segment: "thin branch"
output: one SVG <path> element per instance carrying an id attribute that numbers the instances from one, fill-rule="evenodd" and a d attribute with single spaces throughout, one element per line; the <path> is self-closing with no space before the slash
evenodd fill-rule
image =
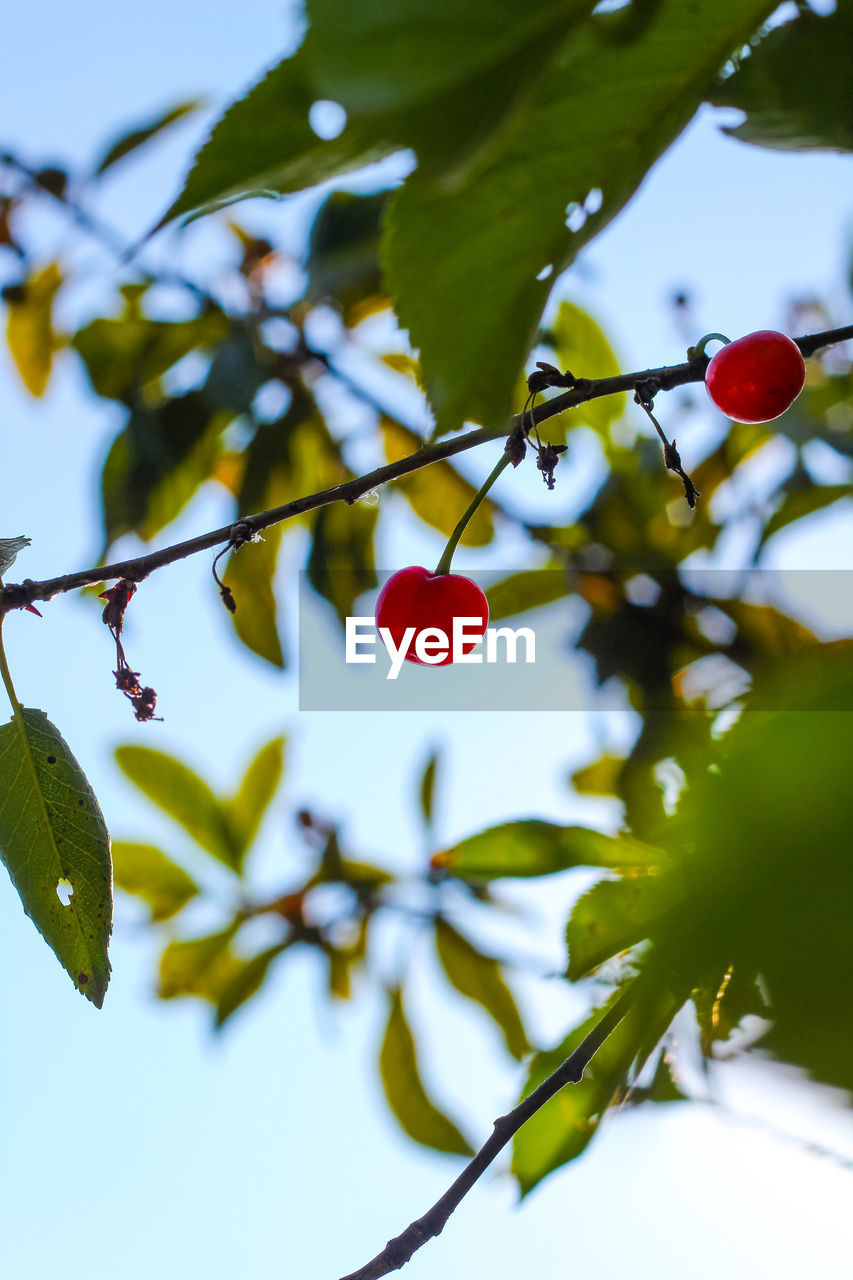
<path id="1" fill-rule="evenodd" d="M 24 608 L 38 600 L 48 601 L 55 595 L 118 577 L 138 582 L 157 569 L 232 540 L 242 527 L 247 526 L 253 534 L 306 512 L 340 501 L 351 505 L 368 491 L 419 469 L 503 437 L 522 426 L 521 414 L 508 420 L 504 428 L 478 428 L 441 443 L 426 443 L 416 453 L 349 481 L 239 520 L 185 541 L 134 558 L 39 581 L 27 579 L 21 584 L 6 585 L 0 597 L 0 617 L 15 608 Z M 708 361 L 705 357 L 698 361 L 635 372 L 596 380 L 579 380 L 576 386 L 538 405 L 532 415 L 536 425 L 581 404 L 603 396 L 634 390 L 638 384 L 653 382 L 662 392 L 703 380 Z M 853 337 L 853 325 L 805 336 L 795 340 L 804 356 Z"/>
<path id="2" fill-rule="evenodd" d="M 441 1232 L 455 1209 L 500 1152 L 523 1125 L 567 1084 L 580 1082 L 585 1069 L 603 1043 L 629 1011 L 634 999 L 633 986 L 621 996 L 570 1056 L 544 1081 L 510 1112 L 495 1121 L 492 1134 L 443 1196 L 421 1217 L 413 1222 L 399 1235 L 389 1240 L 384 1249 L 366 1265 L 341 1280 L 377 1280 L 404 1266 L 418 1249 Z"/>

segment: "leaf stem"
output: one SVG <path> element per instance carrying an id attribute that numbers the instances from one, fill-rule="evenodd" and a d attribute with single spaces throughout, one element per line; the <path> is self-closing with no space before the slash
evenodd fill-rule
<path id="1" fill-rule="evenodd" d="M 449 573 L 453 555 L 464 531 L 479 506 L 501 473 L 512 460 L 510 452 L 504 451 L 503 455 L 474 497 L 453 531 L 438 563 L 435 570 L 435 576 Z"/>
<path id="2" fill-rule="evenodd" d="M 2 630 L 5 617 L 0 613 L 0 676 L 11 704 L 14 715 L 22 731 L 25 741 L 26 735 L 22 709 L 16 695 L 4 648 Z"/>

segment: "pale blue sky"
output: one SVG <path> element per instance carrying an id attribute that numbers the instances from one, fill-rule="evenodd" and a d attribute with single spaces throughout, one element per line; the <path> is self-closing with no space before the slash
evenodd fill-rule
<path id="1" fill-rule="evenodd" d="M 386 1114 L 374 1073 L 382 1010 L 372 997 L 332 1011 L 317 1001 L 321 977 L 308 957 L 289 962 L 216 1043 L 205 1011 L 191 1003 L 157 1004 L 150 996 L 155 950 L 133 904 L 118 900 L 111 989 L 100 1013 L 79 997 L 21 910 L 12 886 L 0 879 L 0 1213 L 7 1273 L 28 1280 L 201 1276 L 330 1280 L 358 1266 L 438 1196 L 458 1171 L 457 1162 L 420 1151 L 401 1136 Z M 613 811 L 569 794 L 567 772 L 631 733 L 627 715 L 298 715 L 292 676 L 277 679 L 234 647 L 203 556 L 155 575 L 140 593 L 127 629 L 127 652 L 158 691 L 165 723 L 138 727 L 111 684 L 109 639 L 90 609 L 71 597 L 50 603 L 41 622 L 23 613 L 9 618 L 6 643 L 22 700 L 46 709 L 90 774 L 115 836 L 160 839 L 177 854 L 181 839 L 122 783 L 110 761 L 114 744 L 133 740 L 180 751 L 226 787 L 251 749 L 284 727 L 293 737 L 286 797 L 341 819 L 352 847 L 404 868 L 417 866 L 416 776 L 431 744 L 447 744 L 440 834 L 448 840 L 486 823 L 528 812 L 564 820 L 614 821 Z M 516 1214 L 508 1180 L 487 1179 L 405 1273 L 413 1279 L 474 1274 L 554 1280 L 569 1273 L 651 1280 L 663 1274 L 710 1280 L 725 1269 L 738 1280 L 760 1270 L 780 1280 L 847 1275 L 849 1175 L 827 1161 L 697 1107 L 617 1116 L 581 1162 L 553 1178 Z M 741 332 L 780 324 L 791 293 L 843 299 L 853 206 L 849 160 L 829 156 L 796 158 L 752 150 L 722 138 L 707 115 L 672 149 L 624 214 L 587 253 L 567 287 L 607 325 L 626 369 L 679 360 L 684 347 L 665 305 L 674 288 L 688 287 L 696 299 L 697 331 Z M 196 93 L 220 105 L 274 60 L 291 36 L 294 6 L 257 0 L 238 6 L 151 2 L 142 7 L 32 0 L 3 15 L 7 57 L 0 89 L 0 138 L 35 163 L 90 160 L 120 130 Z M 26 399 L 3 356 L 0 395 L 6 473 L 0 535 L 28 533 L 34 543 L 18 563 L 22 576 L 44 577 L 90 563 L 98 538 L 93 502 L 99 462 L 117 424 L 117 412 L 88 398 L 80 366 L 67 356 L 44 403 Z M 479 1140 L 512 1101 L 520 1082 L 475 1014 L 438 992 L 425 958 L 413 1018 L 430 1031 L 425 1064 L 436 1092 Z M 114 178 L 103 212 L 131 236 L 150 225 L 173 195 L 204 126 L 197 116 Z M 853 1131 L 829 1098 L 807 1098 L 752 1066 L 718 1073 L 735 1106 L 765 1109 L 781 1123 L 853 1152 Z M 778 564 L 849 565 L 850 510 L 810 520 L 808 529 L 770 548 Z M 572 886 L 533 884 L 514 893 L 542 923 L 529 949 L 551 966 L 561 963 L 560 918 Z M 437 560 L 440 542 L 383 497 L 382 563 Z M 526 984 L 530 1017 L 543 1039 L 557 1038 L 581 1006 L 562 984 Z M 281 801 L 264 832 L 261 860 L 267 875 L 288 864 L 294 844 Z M 204 492 L 167 535 L 169 541 L 223 523 L 228 511 L 217 493 Z M 258 203 L 238 213 L 244 221 L 297 244 L 289 204 Z M 702 404 L 677 435 L 683 457 L 717 425 Z M 457 566 L 512 567 L 523 547 L 512 538 L 487 556 L 460 556 Z M 295 556 L 281 568 L 288 629 L 294 641 Z M 519 744 L 512 796 L 500 782 L 508 742 Z M 513 501 L 542 504 L 546 491 L 524 479 Z M 573 487 L 567 483 L 547 512 L 571 509 Z M 465 473 L 481 477 L 492 463 L 471 455 Z M 199 228 L 195 265 L 214 234 Z M 43 220 L 46 245 L 57 224 Z"/>

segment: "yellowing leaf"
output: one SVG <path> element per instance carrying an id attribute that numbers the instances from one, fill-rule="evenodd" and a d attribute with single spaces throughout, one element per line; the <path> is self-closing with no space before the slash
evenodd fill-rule
<path id="1" fill-rule="evenodd" d="M 415 512 L 421 519 L 448 538 L 478 491 L 454 469 L 450 463 L 442 461 L 395 480 L 395 485 L 403 492 Z M 387 460 L 392 463 L 417 452 L 424 442 L 412 432 L 389 418 L 383 418 L 382 429 Z M 495 506 L 486 498 L 480 505 L 465 530 L 460 541 L 462 546 L 483 546 L 491 541 L 493 534 L 492 512 Z"/>
<path id="2" fill-rule="evenodd" d="M 24 385 L 34 397 L 40 397 L 45 391 L 49 378 L 54 353 L 61 344 L 54 333 L 52 323 L 52 306 L 54 297 L 63 280 L 58 263 L 51 263 L 25 281 L 23 299 L 10 304 L 7 325 L 7 339 L 9 348 Z"/>
<path id="3" fill-rule="evenodd" d="M 620 371 L 617 359 L 602 329 L 590 315 L 571 302 L 563 301 L 561 305 L 549 339 L 554 348 L 561 369 L 568 370 L 578 378 L 600 379 L 617 375 Z M 605 431 L 609 424 L 624 413 L 626 400 L 625 393 L 595 398 L 572 409 L 566 417 L 566 425 L 571 426 L 583 422 L 599 432 Z"/>

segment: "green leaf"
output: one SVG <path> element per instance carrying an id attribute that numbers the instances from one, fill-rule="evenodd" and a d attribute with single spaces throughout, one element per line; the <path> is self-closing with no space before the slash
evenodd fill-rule
<path id="1" fill-rule="evenodd" d="M 64 739 L 42 711 L 27 708 L 0 729 L 0 855 L 20 896 L 24 908 L 77 987 L 96 1007 L 102 1007 L 111 969 L 107 953 L 112 924 L 112 883 L 108 832 L 94 792 Z M 70 896 L 65 906 L 56 891 L 61 880 Z"/>
<path id="2" fill-rule="evenodd" d="M 486 593 L 489 605 L 490 621 L 495 622 L 521 614 L 565 598 L 571 593 L 565 572 L 554 569 L 535 569 L 518 572 L 502 579 L 487 589 Z"/>
<path id="3" fill-rule="evenodd" d="M 619 781 L 626 759 L 605 754 L 593 763 L 574 772 L 571 776 L 572 787 L 577 793 L 610 796 L 618 795 Z"/>
<path id="4" fill-rule="evenodd" d="M 663 851 L 643 843 L 627 835 L 609 836 L 591 829 L 577 826 L 561 826 L 536 819 L 526 819 L 488 829 L 434 855 L 431 864 L 462 878 L 482 879 L 541 876 L 579 866 L 647 870 L 666 864 L 668 857 Z"/>
<path id="5" fill-rule="evenodd" d="M 160 922 L 171 918 L 179 912 L 189 900 L 199 892 L 198 885 L 184 869 L 170 859 L 158 848 L 151 845 L 128 842 L 112 842 L 112 853 L 115 885 L 122 890 L 142 898 L 151 908 L 151 923 Z"/>
<path id="6" fill-rule="evenodd" d="M 513 1140 L 512 1170 L 525 1196 L 546 1176 L 579 1155 L 590 1142 L 606 1109 L 623 1099 L 632 1073 L 638 1071 L 653 1051 L 683 1003 L 686 994 L 675 994 L 662 983 L 634 981 L 636 1002 L 600 1048 L 579 1083 L 566 1086 L 527 1121 Z M 569 1033 L 553 1050 L 535 1054 L 522 1096 L 527 1096 L 570 1055 L 624 991 L 619 989 L 610 1001 Z"/>
<path id="7" fill-rule="evenodd" d="M 393 484 L 404 494 L 418 517 L 446 537 L 450 536 L 464 511 L 478 490 L 461 476 L 449 462 L 441 461 L 408 475 L 400 477 Z M 381 424 L 386 457 L 389 463 L 394 463 L 417 452 L 425 442 L 401 424 L 384 417 Z M 484 546 L 492 540 L 494 530 L 492 516 L 495 505 L 487 498 L 480 504 L 461 537 L 460 546 Z"/>
<path id="8" fill-rule="evenodd" d="M 22 287 L 24 296 L 18 301 L 10 302 L 7 324 L 7 338 L 9 349 L 23 383 L 32 396 L 40 398 L 45 392 L 51 371 L 53 356 L 60 343 L 54 333 L 52 323 L 52 309 L 54 297 L 63 281 L 58 263 L 50 263 L 27 280 Z"/>
<path id="9" fill-rule="evenodd" d="M 420 807 L 425 826 L 429 829 L 432 825 L 437 767 L 440 753 L 436 750 L 432 752 L 426 764 L 421 778 L 420 793 Z"/>
<path id="10" fill-rule="evenodd" d="M 304 51 L 276 65 L 246 96 L 228 109 L 198 154 L 181 193 L 161 220 L 159 227 L 177 217 L 258 189 L 287 193 L 310 187 L 347 171 L 383 158 L 396 146 L 390 138 L 377 137 L 377 130 L 350 124 L 337 139 L 322 141 L 309 124 L 309 111 L 319 95 L 313 86 Z"/>
<path id="11" fill-rule="evenodd" d="M 225 805 L 216 797 L 204 780 L 183 762 L 161 751 L 141 746 L 125 745 L 115 749 L 115 759 L 122 772 L 154 803 L 179 824 L 198 845 L 234 871 L 239 871 L 242 852 L 237 846 L 229 822 Z"/>
<path id="12" fill-rule="evenodd" d="M 230 828 L 242 858 L 252 845 L 264 816 L 279 786 L 283 771 L 285 737 L 278 736 L 263 746 L 248 766 L 239 788 L 227 806 Z"/>
<path id="13" fill-rule="evenodd" d="M 595 969 L 607 959 L 648 938 L 653 927 L 684 895 L 684 884 L 672 873 L 661 875 L 652 870 L 601 881 L 579 898 L 573 909 L 567 928 L 567 941 L 569 952 L 568 978 L 575 981 Z"/>
<path id="14" fill-rule="evenodd" d="M 283 668 L 286 663 L 277 624 L 277 604 L 274 591 L 274 578 L 282 531 L 279 525 L 266 530 L 256 542 L 248 543 L 229 556 L 223 580 L 231 590 L 237 607 L 232 617 L 235 631 L 247 648 L 277 668 Z"/>
<path id="15" fill-rule="evenodd" d="M 744 123 L 726 128 L 722 131 L 745 142 L 781 150 L 853 150 L 853 120 L 850 109 L 850 67 L 853 56 L 853 16 L 848 5 L 839 4 L 833 14 L 820 17 L 808 11 L 766 33 L 746 58 L 739 59 L 736 71 L 715 88 L 709 99 L 717 106 L 735 107 L 747 113 Z M 815 71 L 819 67 L 820 84 L 816 92 Z"/>
<path id="16" fill-rule="evenodd" d="M 813 485 L 803 489 L 797 488 L 786 493 L 781 504 L 766 523 L 762 532 L 760 546 L 781 529 L 791 523 L 821 510 L 841 499 L 853 496 L 853 487 L 849 484 L 837 485 Z"/>
<path id="17" fill-rule="evenodd" d="M 460 994 L 482 1006 L 501 1030 L 509 1053 L 519 1061 L 529 1052 L 530 1047 L 521 1017 L 512 994 L 503 978 L 500 966 L 495 959 L 483 954 L 445 920 L 440 917 L 436 919 L 435 937 L 438 956 L 448 980 Z"/>
<path id="18" fill-rule="evenodd" d="M 553 327 L 545 337 L 545 341 L 554 348 L 561 369 L 571 371 L 576 377 L 598 379 L 618 375 L 621 370 L 616 357 L 602 329 L 590 315 L 572 303 L 564 300 L 560 305 Z M 566 420 L 567 427 L 584 423 L 603 435 L 611 423 L 624 414 L 626 403 L 625 392 L 593 399 L 572 409 Z"/>
<path id="19" fill-rule="evenodd" d="M 364 196 L 345 192 L 334 192 L 321 205 L 311 229 L 306 264 L 308 279 L 307 299 L 315 304 L 332 300 L 340 306 L 348 324 L 361 318 L 373 306 L 386 303 L 382 286 L 379 259 L 380 222 L 388 199 L 386 190 Z"/>
<path id="20" fill-rule="evenodd" d="M 419 1070 L 415 1042 L 403 1009 L 400 990 L 391 990 L 389 1016 L 380 1051 L 379 1061 L 380 1073 L 386 1097 L 392 1112 L 405 1133 L 416 1142 L 433 1149 L 455 1155 L 469 1156 L 474 1153 L 467 1141 L 453 1122 L 435 1106 L 425 1090 Z"/>
<path id="21" fill-rule="evenodd" d="M 594 21 L 577 28 L 557 47 L 529 106 L 491 149 L 467 185 L 455 187 L 416 171 L 391 201 L 382 258 L 398 317 L 420 354 L 425 382 L 440 432 L 452 431 L 467 419 L 499 427 L 507 419 L 516 382 L 536 332 L 552 280 L 536 279 L 547 265 L 563 271 L 581 249 L 621 211 L 652 165 L 685 127 L 725 59 L 775 6 L 765 0 L 695 0 L 686 16 L 681 0 L 663 0 L 636 42 L 604 45 Z M 593 191 L 602 193 L 600 207 L 574 232 L 566 226 L 567 209 L 585 204 Z"/>
<path id="22" fill-rule="evenodd" d="M 192 351 L 209 349 L 224 341 L 229 333 L 227 318 L 217 308 L 206 311 L 190 320 L 175 322 L 151 320 L 141 314 L 138 295 L 126 296 L 126 310 L 119 318 L 97 318 L 76 332 L 70 343 L 84 363 L 93 388 L 100 396 L 110 399 L 123 399 L 161 377 L 170 368 Z"/>
<path id="23" fill-rule="evenodd" d="M 224 993 L 242 970 L 243 963 L 229 948 L 237 928 L 236 923 L 221 932 L 192 939 L 170 942 L 163 952 L 160 958 L 158 996 L 165 1000 L 188 996 L 200 997 L 218 1005 Z"/>
<path id="24" fill-rule="evenodd" d="M 219 1030 L 236 1010 L 256 994 L 265 980 L 272 962 L 286 950 L 290 944 L 289 940 L 270 947 L 246 961 L 222 987 L 217 1006 L 215 1025 Z"/>
<path id="25" fill-rule="evenodd" d="M 101 485 L 105 537 L 108 544 L 131 531 L 147 542 L 175 519 L 203 482 L 212 474 L 221 446 L 221 435 L 230 418 L 230 412 L 213 413 L 201 392 L 193 391 L 153 408 L 138 408 L 132 412 L 125 427 L 114 440 L 104 463 Z"/>
<path id="26" fill-rule="evenodd" d="M 771 1014 L 754 973 L 741 972 L 741 967 L 730 966 L 725 973 L 709 986 L 695 989 L 691 992 L 701 1036 L 702 1050 L 707 1057 L 713 1057 L 713 1045 L 719 1041 L 727 1041 L 746 1016 L 752 1015 L 766 1018 Z"/>
<path id="27" fill-rule="evenodd" d="M 318 509 L 314 523 L 312 544 L 307 566 L 308 579 L 313 588 L 333 605 L 342 626 L 353 613 L 356 599 L 376 585 L 373 538 L 379 511 L 362 503 L 350 505 L 334 503 Z"/>
<path id="28" fill-rule="evenodd" d="M 96 177 L 102 174 L 110 167 L 141 146 L 145 144 L 171 125 L 196 110 L 203 104 L 198 100 L 191 100 L 177 105 L 159 116 L 120 135 L 110 146 L 94 170 Z"/>

